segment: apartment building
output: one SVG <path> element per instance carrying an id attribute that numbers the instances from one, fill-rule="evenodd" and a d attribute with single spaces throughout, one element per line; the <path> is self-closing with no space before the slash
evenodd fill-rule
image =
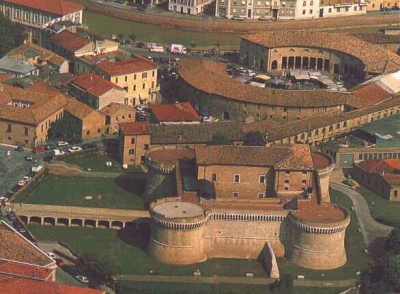
<path id="1" fill-rule="evenodd" d="M 195 15 L 202 13 L 203 13 L 207 5 L 209 5 L 214 2 L 216 1 L 214 0 L 170 0 L 168 5 L 168 9 L 175 12 L 180 13 L 186 14 Z"/>

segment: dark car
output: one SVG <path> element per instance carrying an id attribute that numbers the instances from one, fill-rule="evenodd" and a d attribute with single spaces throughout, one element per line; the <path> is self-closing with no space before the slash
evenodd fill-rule
<path id="1" fill-rule="evenodd" d="M 83 142 L 83 140 L 78 138 L 74 138 L 70 140 L 67 142 L 71 145 L 75 145 L 84 143 Z"/>
<path id="2" fill-rule="evenodd" d="M 15 149 L 15 151 L 24 152 L 24 146 L 20 145 Z"/>
<path id="3" fill-rule="evenodd" d="M 392 7 L 392 11 L 393 10 L 397 11 L 400 10 L 399 6 L 396 5 Z"/>
<path id="4" fill-rule="evenodd" d="M 82 147 L 83 150 L 87 150 L 94 149 L 98 147 L 96 143 L 86 143 L 88 144 L 83 144 Z"/>
<path id="5" fill-rule="evenodd" d="M 9 220 L 13 222 L 14 221 L 16 220 L 16 216 L 14 212 L 12 210 L 7 216 Z"/>

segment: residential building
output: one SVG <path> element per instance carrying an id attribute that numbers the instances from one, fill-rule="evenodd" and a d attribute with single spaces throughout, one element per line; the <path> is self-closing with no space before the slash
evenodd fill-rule
<path id="1" fill-rule="evenodd" d="M 15 59 L 25 61 L 29 64 L 37 67 L 42 73 L 49 74 L 53 72 L 60 73 L 69 73 L 69 65 L 68 60 L 49 50 L 32 43 L 27 43 L 23 44 L 18 47 L 11 50 L 6 54 L 7 57 L 11 57 Z"/>
<path id="2" fill-rule="evenodd" d="M 397 0 L 368 0 L 367 10 L 368 12 L 373 11 L 379 11 L 384 9 L 388 9 L 389 10 L 394 8 L 392 7 L 400 7 L 400 2 Z"/>
<path id="3" fill-rule="evenodd" d="M 101 109 L 108 105 L 112 103 L 116 103 L 123 104 L 125 101 L 125 93 L 123 89 L 115 84 L 97 75 L 88 72 L 84 72 L 77 76 L 67 83 L 69 88 L 69 95 L 75 97 L 79 100 L 86 104 L 95 109 Z"/>
<path id="4" fill-rule="evenodd" d="M 0 11 L 13 22 L 17 22 L 22 24 L 27 28 L 28 36 L 27 40 L 35 43 L 41 45 L 41 30 L 49 25 L 59 21 L 65 21 L 67 20 L 77 24 L 82 24 L 83 11 L 84 7 L 69 1 L 61 0 L 37 0 L 33 1 L 27 0 L 0 0 Z"/>
<path id="5" fill-rule="evenodd" d="M 151 115 L 150 122 L 153 123 L 157 123 L 162 125 L 175 124 L 198 124 L 201 122 L 201 118 L 193 107 L 189 102 L 182 102 L 184 103 L 164 104 L 158 104 L 150 106 Z"/>
<path id="6" fill-rule="evenodd" d="M 136 111 L 133 107 L 123 104 L 115 103 L 113 102 L 99 110 L 106 115 L 106 127 L 105 134 L 117 134 L 119 130 L 119 124 L 126 122 L 135 122 L 136 115 Z"/>
<path id="7" fill-rule="evenodd" d="M 390 201 L 400 201 L 400 159 L 381 159 L 379 160 L 369 160 L 363 161 L 355 165 L 353 172 L 353 176 L 356 181 L 379 194 Z"/>
<path id="8" fill-rule="evenodd" d="M 215 0 L 169 0 L 168 7 L 169 10 L 172 11 L 179 13 L 192 15 L 196 15 L 204 12 L 207 7 L 207 6 L 212 5 Z"/>
<path id="9" fill-rule="evenodd" d="M 121 123 L 119 126 L 119 135 L 120 145 L 119 154 L 121 162 L 125 165 L 134 165 L 136 166 L 141 164 L 145 155 L 150 147 L 150 128 L 148 123 L 140 122 L 142 123 L 136 122 L 138 123 Z"/>
<path id="10" fill-rule="evenodd" d="M 145 58 L 138 55 L 131 56 L 121 51 L 117 51 L 95 55 L 89 55 L 76 59 L 75 64 L 75 73 L 79 74 L 83 72 L 92 72 L 115 84 L 124 89 L 125 93 L 125 99 L 124 104 L 131 106 L 143 104 L 154 104 L 157 100 L 157 94 L 160 88 L 158 83 L 157 64 Z"/>
<path id="11" fill-rule="evenodd" d="M 231 18 L 235 16 L 236 17 L 252 19 L 257 19 L 261 17 L 264 19 L 278 20 L 291 19 L 309 19 L 339 16 L 350 16 L 354 15 L 365 14 L 366 10 L 364 0 L 356 1 L 349 3 L 347 2 L 342 4 L 340 1 L 314 0 L 297 0 L 260 1 L 238 0 L 216 0 L 216 16 Z"/>
<path id="12" fill-rule="evenodd" d="M 38 68 L 30 64 L 26 61 L 25 60 L 21 60 L 6 56 L 4 56 L 4 57 L 0 59 L 0 72 L 8 74 L 12 74 L 15 78 L 20 78 L 31 75 L 37 75 L 40 73 L 39 72 Z"/>

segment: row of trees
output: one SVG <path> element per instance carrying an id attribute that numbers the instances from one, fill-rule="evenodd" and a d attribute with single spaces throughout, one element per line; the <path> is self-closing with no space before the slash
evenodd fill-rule
<path id="1" fill-rule="evenodd" d="M 0 52 L 1 56 L 2 56 L 12 49 L 19 46 L 23 43 L 27 36 L 24 27 L 20 24 L 12 22 L 7 18 L 0 12 Z"/>

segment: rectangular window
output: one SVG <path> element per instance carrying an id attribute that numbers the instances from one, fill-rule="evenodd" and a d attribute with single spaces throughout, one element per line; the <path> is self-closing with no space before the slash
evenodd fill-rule
<path id="1" fill-rule="evenodd" d="M 147 73 L 142 73 L 142 79 L 148 78 L 147 77 Z"/>
<path id="2" fill-rule="evenodd" d="M 285 191 L 288 191 L 289 189 L 288 185 L 287 187 L 286 185 L 284 188 Z"/>
<path id="3" fill-rule="evenodd" d="M 303 1 L 303 6 L 306 6 L 307 4 L 307 2 L 305 1 Z"/>
<path id="4" fill-rule="evenodd" d="M 135 144 L 135 138 L 131 138 L 131 144 Z"/>
<path id="5" fill-rule="evenodd" d="M 257 194 L 259 199 L 261 199 L 265 198 L 265 193 L 263 192 L 258 192 Z"/>
<path id="6" fill-rule="evenodd" d="M 216 174 L 212 174 L 212 181 L 217 181 L 217 175 Z"/>
<path id="7" fill-rule="evenodd" d="M 265 182 L 265 175 L 260 175 L 259 178 L 259 182 L 260 184 L 264 184 Z"/>
<path id="8" fill-rule="evenodd" d="M 115 78 L 115 83 L 119 84 L 118 83 L 118 77 Z"/>
<path id="9" fill-rule="evenodd" d="M 144 145 L 143 149 L 146 150 L 148 150 L 149 149 L 149 145 L 148 144 L 144 144 Z"/>
<path id="10" fill-rule="evenodd" d="M 151 83 L 151 87 L 153 90 L 155 83 L 153 80 Z"/>
<path id="11" fill-rule="evenodd" d="M 7 126 L 7 133 L 11 133 L 12 131 L 12 126 L 13 125 L 9 124 Z"/>
<path id="12" fill-rule="evenodd" d="M 127 105 L 128 105 L 128 98 L 124 98 L 124 104 Z"/>
<path id="13" fill-rule="evenodd" d="M 125 82 L 127 82 L 128 81 L 128 77 L 126 75 L 125 77 Z"/>
<path id="14" fill-rule="evenodd" d="M 240 175 L 238 174 L 234 174 L 234 180 L 233 178 L 234 183 L 239 183 L 240 181 Z"/>
<path id="15" fill-rule="evenodd" d="M 145 89 L 145 83 L 143 83 L 142 88 L 143 89 Z"/>
<path id="16" fill-rule="evenodd" d="M 125 92 L 128 92 L 128 87 L 125 87 L 123 88 Z"/>
<path id="17" fill-rule="evenodd" d="M 129 155 L 133 155 L 135 150 L 133 149 L 129 149 Z"/>
<path id="18" fill-rule="evenodd" d="M 24 127 L 24 132 L 25 136 L 28 136 L 30 134 L 28 133 L 29 131 L 28 127 Z"/>
<path id="19" fill-rule="evenodd" d="M 284 182 L 285 184 L 289 184 L 290 180 L 289 179 L 285 179 Z"/>
<path id="20" fill-rule="evenodd" d="M 398 190 L 394 190 L 394 197 L 397 197 L 398 195 Z"/>
<path id="21" fill-rule="evenodd" d="M 133 86 L 133 91 L 136 91 L 136 85 Z"/>
<path id="22" fill-rule="evenodd" d="M 239 192 L 232 192 L 232 196 L 235 198 L 237 198 L 239 196 Z"/>
<path id="23" fill-rule="evenodd" d="M 152 71 L 152 77 L 155 77 L 155 71 Z"/>
<path id="24" fill-rule="evenodd" d="M 290 171 L 285 171 L 285 173 L 286 175 L 290 175 Z"/>
<path id="25" fill-rule="evenodd" d="M 306 184 L 307 182 L 307 180 L 302 180 L 302 184 Z"/>
<path id="26" fill-rule="evenodd" d="M 134 80 L 136 80 L 137 79 L 137 75 L 135 73 L 134 75 Z"/>

